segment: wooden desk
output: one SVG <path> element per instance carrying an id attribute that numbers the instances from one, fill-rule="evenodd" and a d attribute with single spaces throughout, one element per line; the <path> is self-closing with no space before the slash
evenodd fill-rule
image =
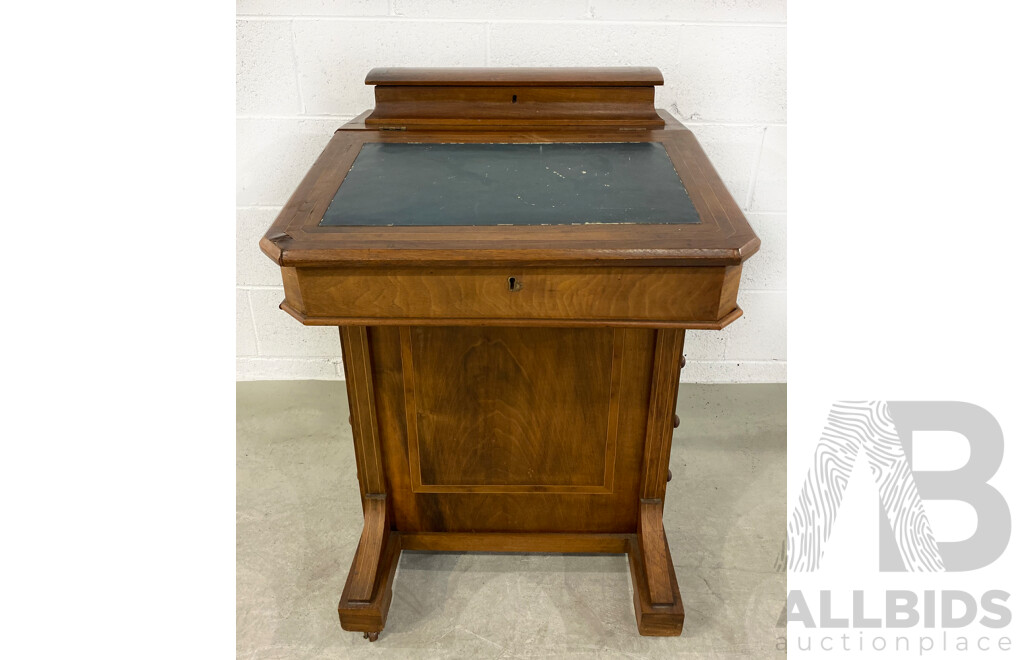
<path id="1" fill-rule="evenodd" d="M 627 553 L 638 629 L 643 635 L 679 635 L 683 625 L 683 607 L 662 522 L 676 400 L 685 329 L 720 329 L 741 315 L 736 299 L 742 264 L 760 244 L 691 132 L 654 105 L 654 86 L 663 83 L 657 68 L 615 69 L 373 69 L 366 78 L 375 88 L 376 106 L 337 131 L 259 245 L 281 268 L 286 298 L 280 307 L 306 325 L 339 325 L 364 513 L 362 534 L 338 608 L 342 627 L 376 639 L 385 624 L 400 550 Z"/>

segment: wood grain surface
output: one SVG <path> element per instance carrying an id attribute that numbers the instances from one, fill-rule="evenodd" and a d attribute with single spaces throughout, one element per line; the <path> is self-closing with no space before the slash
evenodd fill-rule
<path id="1" fill-rule="evenodd" d="M 657 128 L 664 126 L 664 120 L 655 112 L 653 88 L 614 86 L 581 88 L 570 87 L 517 85 L 513 86 L 397 86 L 377 87 L 375 94 L 375 109 L 365 120 L 367 127 L 442 127 L 455 125 L 497 128 L 513 123 L 520 126 L 545 127 L 575 127 L 579 126 Z"/>
<path id="2" fill-rule="evenodd" d="M 608 329 L 574 329 L 447 327 L 413 327 L 400 329 L 404 370 L 412 488 L 414 492 L 544 492 L 593 493 L 610 492 L 613 486 L 622 351 L 625 331 Z"/>
<path id="3" fill-rule="evenodd" d="M 373 327 L 370 332 L 370 348 L 383 452 L 396 530 L 403 532 L 514 532 L 635 533 L 655 331 L 638 329 L 504 328 L 421 328 Z"/>
<path id="4" fill-rule="evenodd" d="M 727 287 L 726 269 L 706 267 L 677 268 L 655 267 L 637 268 L 528 267 L 512 268 L 427 268 L 395 267 L 387 268 L 297 268 L 295 278 L 285 281 L 286 298 L 301 303 L 303 320 L 310 324 L 320 318 L 330 319 L 332 325 L 343 323 L 341 314 L 354 319 L 441 319 L 453 322 L 504 318 L 517 325 L 528 325 L 532 320 L 597 321 L 655 321 L 685 323 L 714 323 L 736 308 L 736 289 Z"/>

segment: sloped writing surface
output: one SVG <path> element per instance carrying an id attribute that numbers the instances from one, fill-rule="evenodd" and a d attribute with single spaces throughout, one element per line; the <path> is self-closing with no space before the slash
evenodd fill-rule
<path id="1" fill-rule="evenodd" d="M 319 226 L 426 226 L 555 225 L 598 223 L 699 224 L 699 216 L 661 143 L 609 143 L 498 143 L 488 144 L 366 143 L 362 148 L 323 217 Z"/>

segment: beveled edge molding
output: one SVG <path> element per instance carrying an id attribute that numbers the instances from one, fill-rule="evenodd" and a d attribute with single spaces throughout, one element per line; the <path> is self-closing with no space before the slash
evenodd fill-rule
<path id="1" fill-rule="evenodd" d="M 285 300 L 278 307 L 303 324 L 309 326 L 385 326 L 389 325 L 408 326 L 412 325 L 435 326 L 509 326 L 532 327 L 594 327 L 720 330 L 741 317 L 743 313 L 741 308 L 737 306 L 716 321 L 690 321 L 568 318 L 563 319 L 507 318 L 463 318 L 365 317 L 313 316 L 300 312 Z"/>
<path id="2" fill-rule="evenodd" d="M 591 264 L 709 266 L 739 265 L 757 251 L 761 244 L 691 132 L 675 122 L 662 129 L 639 131 L 625 140 L 620 130 L 582 132 L 571 139 L 578 142 L 624 141 L 662 142 L 701 218 L 701 224 L 686 226 L 687 242 L 678 244 L 671 225 L 579 225 L 528 227 L 475 227 L 472 232 L 460 231 L 455 241 L 450 227 L 389 227 L 384 237 L 378 227 L 319 227 L 319 222 L 365 142 L 409 142 L 403 131 L 338 130 L 266 233 L 271 237 L 287 231 L 292 240 L 280 239 L 277 244 L 264 236 L 259 245 L 265 254 L 280 265 L 293 267 L 374 264 L 502 264 L 587 262 Z M 495 140 L 487 131 L 464 130 L 448 131 L 420 131 L 416 141 L 433 142 L 476 143 Z M 524 130 L 514 134 L 502 133 L 502 142 L 565 142 L 565 131 Z M 510 248 L 510 243 L 543 242 L 539 249 L 525 244 Z M 637 243 L 637 231 L 646 237 Z"/>

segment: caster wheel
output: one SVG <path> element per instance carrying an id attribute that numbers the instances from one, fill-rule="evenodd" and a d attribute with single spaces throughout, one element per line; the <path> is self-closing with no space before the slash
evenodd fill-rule
<path id="1" fill-rule="evenodd" d="M 379 631 L 376 632 L 364 632 L 364 639 L 367 639 L 371 642 L 376 642 L 379 636 Z"/>

